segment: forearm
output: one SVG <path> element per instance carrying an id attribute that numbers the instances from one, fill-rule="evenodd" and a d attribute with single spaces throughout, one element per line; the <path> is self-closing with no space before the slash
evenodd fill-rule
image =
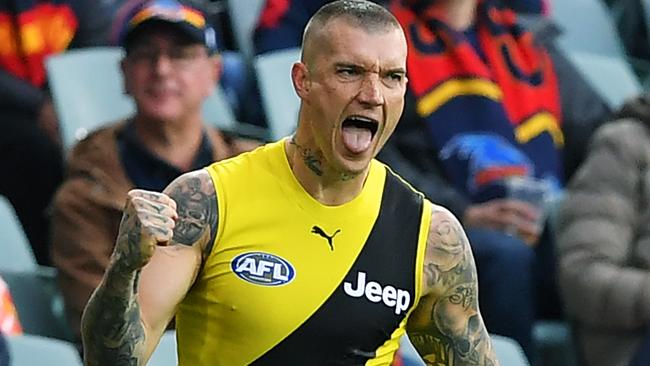
<path id="1" fill-rule="evenodd" d="M 415 332 L 409 333 L 409 338 L 414 346 L 422 356 L 425 365 L 430 366 L 495 366 L 499 365 L 495 354 L 491 345 L 489 335 L 484 328 L 479 334 L 474 334 L 474 336 L 478 336 L 475 344 L 462 337 L 450 337 L 439 333 L 435 334 L 430 332 Z"/>
<path id="2" fill-rule="evenodd" d="M 135 366 L 144 364 L 145 342 L 145 329 L 141 319 L 140 308 L 137 299 L 137 284 L 140 270 L 134 271 L 126 270 L 119 265 L 113 264 L 108 270 L 102 282 L 91 298 L 84 312 L 82 323 L 82 335 L 84 350 L 85 365 Z"/>

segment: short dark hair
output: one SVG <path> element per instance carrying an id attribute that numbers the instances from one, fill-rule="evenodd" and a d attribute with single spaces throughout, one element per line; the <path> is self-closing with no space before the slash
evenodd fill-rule
<path id="1" fill-rule="evenodd" d="M 401 29 L 399 23 L 393 15 L 387 9 L 382 6 L 366 0 L 337 0 L 322 6 L 310 19 L 305 29 L 303 36 L 303 46 L 308 39 L 314 28 L 318 29 L 322 28 L 330 21 L 334 19 L 343 19 L 358 27 L 371 33 L 388 31 L 396 28 Z"/>

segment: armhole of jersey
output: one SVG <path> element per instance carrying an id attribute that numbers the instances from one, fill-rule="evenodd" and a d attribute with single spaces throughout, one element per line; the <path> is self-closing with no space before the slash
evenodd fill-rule
<path id="1" fill-rule="evenodd" d="M 428 200 L 422 193 L 417 190 L 408 182 L 399 175 L 394 172 L 389 166 L 382 163 L 387 171 L 386 174 L 392 174 L 396 177 L 412 190 L 421 196 L 422 202 L 422 213 L 419 232 L 415 268 L 415 301 L 405 318 L 406 320 L 418 305 L 422 294 L 422 285 L 424 269 L 424 261 L 426 250 L 433 209 L 433 203 Z"/>
<path id="2" fill-rule="evenodd" d="M 207 167 L 209 168 L 205 168 L 212 182 L 213 186 L 215 190 L 215 195 L 217 210 L 217 232 L 213 241 L 209 245 L 207 252 L 207 256 L 205 257 L 204 262 L 208 260 L 212 254 L 216 245 L 219 241 L 222 236 L 225 218 L 225 196 L 222 188 L 220 184 L 217 184 L 218 174 L 212 167 Z"/>
<path id="3" fill-rule="evenodd" d="M 424 259 L 426 254 L 427 242 L 431 223 L 432 211 L 432 203 L 423 197 L 423 202 L 422 215 L 419 233 L 415 272 L 415 283 L 416 301 L 411 309 L 411 313 L 418 305 L 422 295 L 422 289 L 424 266 Z"/>

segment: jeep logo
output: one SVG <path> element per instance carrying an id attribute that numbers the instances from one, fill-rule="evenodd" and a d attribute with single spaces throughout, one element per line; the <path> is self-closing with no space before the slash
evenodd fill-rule
<path id="1" fill-rule="evenodd" d="M 399 315 L 402 312 L 407 309 L 410 303 L 410 294 L 407 290 L 397 289 L 390 285 L 383 287 L 378 283 L 373 281 L 366 283 L 366 272 L 359 272 L 358 275 L 356 288 L 349 282 L 344 282 L 344 290 L 347 295 L 357 298 L 365 295 L 368 300 L 374 303 L 383 302 L 384 305 L 390 308 L 395 308 L 395 314 Z"/>
<path id="2" fill-rule="evenodd" d="M 240 278 L 248 282 L 259 285 L 268 286 L 277 286 L 286 284 L 292 281 L 295 276 L 295 271 L 293 267 L 289 262 L 282 258 L 272 254 L 260 252 L 250 252 L 241 254 L 233 259 L 231 263 L 231 267 L 234 273 Z"/>

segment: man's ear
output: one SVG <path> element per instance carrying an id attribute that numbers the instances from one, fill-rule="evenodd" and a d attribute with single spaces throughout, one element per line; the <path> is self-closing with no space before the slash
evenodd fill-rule
<path id="1" fill-rule="evenodd" d="M 212 77 L 213 83 L 215 85 L 219 83 L 223 70 L 223 63 L 222 59 L 220 55 L 214 55 L 210 57 L 210 61 L 211 65 L 210 64 L 211 71 L 210 76 Z"/>
<path id="2" fill-rule="evenodd" d="M 305 99 L 308 95 L 310 91 L 311 87 L 311 82 L 310 78 L 309 71 L 304 63 L 300 62 L 297 62 L 293 64 L 291 72 L 292 82 L 295 90 L 297 94 L 301 99 Z"/>

